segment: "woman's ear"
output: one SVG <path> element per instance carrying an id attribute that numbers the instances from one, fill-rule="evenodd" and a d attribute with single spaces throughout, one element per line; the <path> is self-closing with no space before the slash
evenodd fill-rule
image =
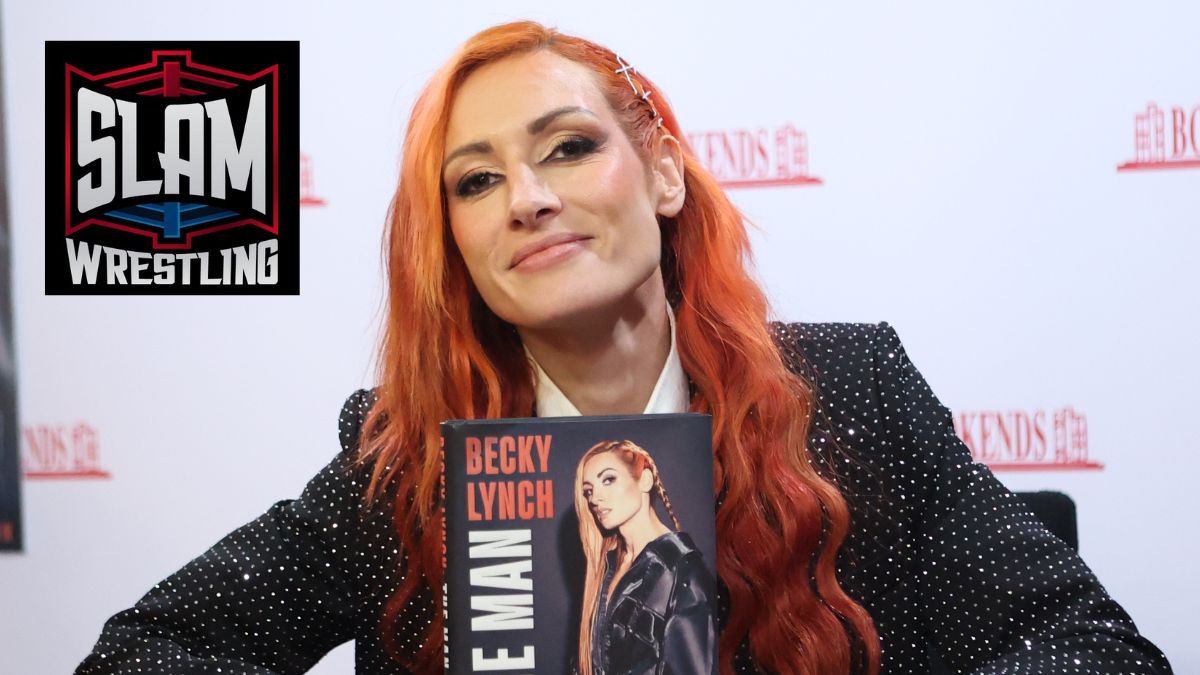
<path id="1" fill-rule="evenodd" d="M 654 486 L 654 475 L 651 469 L 647 467 L 643 469 L 638 484 L 639 490 L 644 493 L 650 492 Z"/>
<path id="2" fill-rule="evenodd" d="M 664 132 L 657 136 L 652 153 L 650 167 L 652 174 L 653 184 L 657 199 L 656 211 L 658 215 L 670 218 L 676 216 L 682 208 L 686 194 L 684 179 L 684 162 L 682 148 L 678 140 L 669 134 Z"/>

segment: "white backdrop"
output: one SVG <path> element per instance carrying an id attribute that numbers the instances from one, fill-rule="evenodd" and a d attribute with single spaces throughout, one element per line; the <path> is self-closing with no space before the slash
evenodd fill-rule
<path id="1" fill-rule="evenodd" d="M 1200 447 L 1196 396 L 1200 223 L 1200 143 L 1175 133 L 1172 109 L 1181 108 L 1186 126 L 1200 103 L 1200 4 L 1147 2 L 1116 9 L 1080 2 L 846 4 L 746 2 L 703 12 L 688 4 L 606 2 L 575 10 L 556 2 L 381 7 L 352 9 L 328 3 L 112 2 L 4 2 L 2 16 L 20 409 L 28 474 L 24 487 L 25 553 L 0 556 L 0 672 L 68 673 L 92 646 L 104 620 L 233 528 L 299 489 L 337 450 L 336 415 L 347 393 L 370 382 L 381 295 L 380 233 L 395 176 L 403 122 L 420 85 L 463 39 L 489 24 L 534 18 L 609 44 L 660 85 L 693 138 L 718 147 L 714 160 L 729 179 L 777 179 L 798 171 L 819 183 L 730 189 L 755 225 L 758 268 L 782 319 L 891 322 L 939 396 L 965 419 L 979 452 L 995 459 L 999 475 L 1012 489 L 1061 488 L 1078 502 L 1081 554 L 1180 673 L 1200 672 L 1200 654 L 1190 630 L 1200 598 L 1189 564 L 1198 554 L 1192 457 Z M 46 297 L 43 293 L 44 201 L 44 40 L 299 39 L 301 44 L 301 147 L 310 160 L 308 196 L 326 203 L 302 209 L 300 297 Z M 1044 419 L 1047 453 L 1033 471 L 1003 471 L 1013 457 L 998 428 L 1017 413 Z M 1145 170 L 1116 170 L 1137 156 L 1135 118 L 1152 103 L 1165 111 L 1164 161 Z M 765 138 L 762 166 L 721 154 L 722 143 Z M 1056 442 L 1103 468 L 1054 467 Z M 343 646 L 314 672 L 352 672 L 352 650 Z M 1056 435 L 1052 419 L 1068 405 L 1077 413 Z M 774 141 L 781 130 L 789 141 L 785 172 Z M 797 149 L 803 133 L 808 167 Z"/>

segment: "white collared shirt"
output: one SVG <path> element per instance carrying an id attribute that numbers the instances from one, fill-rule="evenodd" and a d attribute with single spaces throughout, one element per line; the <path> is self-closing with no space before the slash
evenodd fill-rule
<path id="1" fill-rule="evenodd" d="M 671 342 L 668 356 L 645 408 L 642 414 L 675 413 L 687 412 L 689 403 L 689 386 L 676 347 L 675 321 L 673 312 L 668 305 L 668 313 Z M 528 351 L 527 352 L 535 370 L 536 380 L 536 412 L 538 417 L 580 416 L 580 412 L 551 379 Z"/>

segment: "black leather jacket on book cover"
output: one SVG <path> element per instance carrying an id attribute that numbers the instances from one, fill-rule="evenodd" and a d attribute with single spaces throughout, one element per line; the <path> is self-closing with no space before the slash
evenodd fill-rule
<path id="1" fill-rule="evenodd" d="M 718 666 L 709 656 L 716 641 L 715 608 L 716 591 L 714 580 L 690 536 L 684 532 L 670 532 L 648 543 L 608 597 L 602 590 L 609 588 L 617 562 L 617 551 L 609 552 L 608 572 L 604 578 L 593 638 L 593 675 L 662 675 L 679 674 L 716 675 Z"/>
<path id="2" fill-rule="evenodd" d="M 785 360 L 815 386 L 819 406 L 809 438 L 814 460 L 827 466 L 852 509 L 852 527 L 837 560 L 842 587 L 870 613 L 881 639 L 883 675 L 910 675 L 928 672 L 932 651 L 954 672 L 977 675 L 1090 673 L 1159 674 L 1172 672 L 1164 655 L 1142 635 L 1077 554 L 1053 535 L 982 465 L 975 463 L 954 430 L 952 419 L 908 358 L 895 330 L 885 324 L 775 324 L 772 329 Z M 239 528 L 109 620 L 76 675 L 236 673 L 256 675 L 291 675 L 305 672 L 335 646 L 354 639 L 356 674 L 377 675 L 405 672 L 387 655 L 379 634 L 379 618 L 404 565 L 387 511 L 361 511 L 366 472 L 349 469 L 363 418 L 373 402 L 369 391 L 358 391 L 347 400 L 339 420 L 343 452 L 310 481 L 298 499 L 279 502 L 257 519 Z M 429 606 L 404 617 L 397 625 L 399 648 L 415 650 L 436 608 Z M 747 643 L 735 655 L 735 673 L 756 673 Z M 727 597 L 718 595 L 718 626 Z"/>

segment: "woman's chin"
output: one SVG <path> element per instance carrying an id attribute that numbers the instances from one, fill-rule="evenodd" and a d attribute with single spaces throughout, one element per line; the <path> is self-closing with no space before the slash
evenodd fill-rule
<path id="1" fill-rule="evenodd" d="M 531 330 L 575 331 L 589 329 L 604 330 L 605 326 L 623 316 L 636 315 L 640 310 L 634 306 L 640 301 L 630 290 L 615 283 L 595 281 L 590 284 L 581 283 L 580 279 L 572 279 L 558 285 L 550 284 L 526 295 L 527 300 L 512 305 L 511 318 L 505 318 L 508 322 L 520 328 Z"/>
<path id="2" fill-rule="evenodd" d="M 640 291 L 647 282 L 644 271 L 599 264 L 584 255 L 577 255 L 564 264 L 535 274 L 520 274 L 500 282 L 494 290 L 496 303 L 485 295 L 485 300 L 494 312 L 509 323 L 530 330 L 575 330 L 605 322 L 638 311 L 637 307 L 646 303 L 646 294 Z M 659 285 L 658 293 L 663 293 L 660 278 L 650 273 Z"/>
<path id="3" fill-rule="evenodd" d="M 577 328 L 608 312 L 617 302 L 591 302 L 577 294 L 567 297 L 557 297 L 562 293 L 561 289 L 550 290 L 536 305 L 523 308 L 510 322 L 518 327 L 535 331 L 542 330 L 559 330 Z"/>

